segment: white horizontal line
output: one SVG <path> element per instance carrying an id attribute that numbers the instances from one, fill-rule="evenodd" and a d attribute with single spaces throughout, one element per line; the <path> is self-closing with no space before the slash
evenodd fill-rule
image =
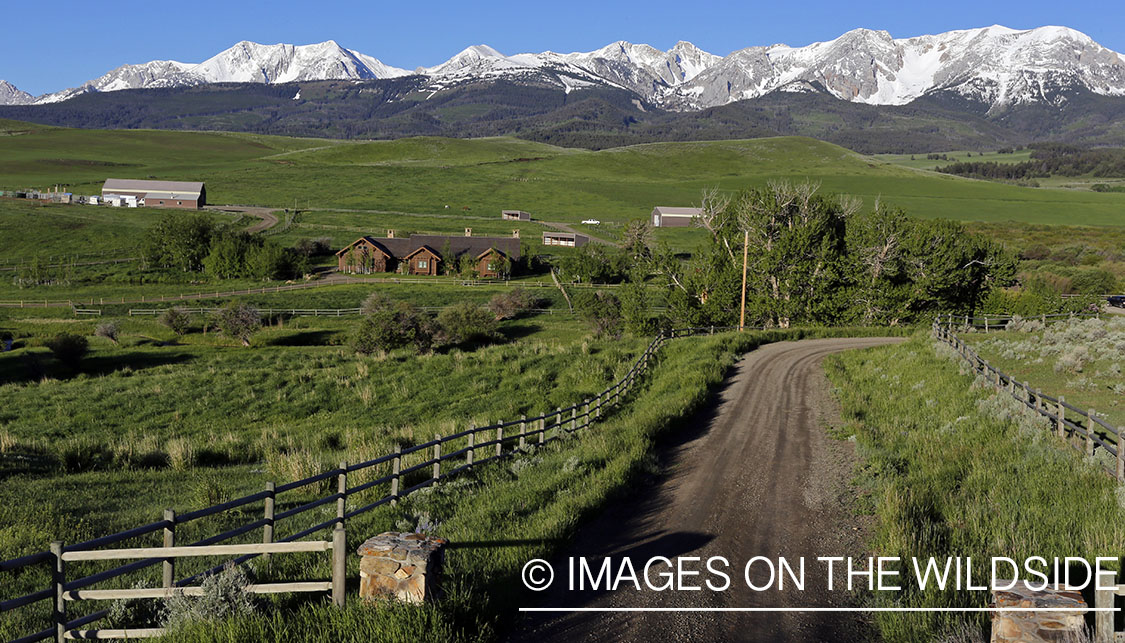
<path id="1" fill-rule="evenodd" d="M 962 608 L 950 607 L 777 607 L 580 607 L 574 608 L 542 607 L 536 608 L 520 607 L 519 612 L 990 612 L 994 613 L 1005 612 L 1078 612 L 1081 608 L 1057 608 L 1011 607 L 1007 608 L 975 607 Z M 1122 608 L 1085 608 L 1085 612 L 1117 612 Z"/>

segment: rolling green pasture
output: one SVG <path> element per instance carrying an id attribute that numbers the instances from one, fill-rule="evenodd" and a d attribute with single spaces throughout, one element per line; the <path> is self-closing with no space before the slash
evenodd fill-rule
<path id="1" fill-rule="evenodd" d="M 939 152 L 946 155 L 948 159 L 927 159 L 925 153 L 911 154 L 875 154 L 871 156 L 881 161 L 916 169 L 931 170 L 951 163 L 968 161 L 973 162 L 1016 163 L 1030 160 L 1032 149 L 1025 148 L 1005 155 L 995 151 L 982 151 L 962 150 Z"/>
<path id="2" fill-rule="evenodd" d="M 100 258 L 137 257 L 139 243 L 145 231 L 161 218 L 161 212 L 143 208 L 116 208 L 75 205 L 45 204 L 24 199 L 0 198 L 0 261 L 0 265 L 24 263 L 36 257 L 44 261 L 61 258 L 80 260 L 96 260 Z M 212 214 L 216 219 L 226 222 L 234 220 L 230 215 Z"/>
<path id="3" fill-rule="evenodd" d="M 772 179 L 820 182 L 824 191 L 849 193 L 863 198 L 869 208 L 878 200 L 902 207 L 915 216 L 968 220 L 1097 225 L 1125 225 L 1125 194 L 1024 188 L 937 174 L 862 155 L 812 139 L 792 137 L 731 141 L 645 144 L 594 152 L 562 148 L 510 138 L 456 140 L 422 137 L 390 141 L 350 142 L 212 133 L 75 130 L 26 125 L 27 133 L 8 138 L 0 152 L 0 175 L 6 189 L 65 184 L 80 192 L 95 192 L 106 176 L 206 180 L 212 203 L 239 203 L 280 207 L 360 209 L 428 214 L 454 213 L 498 218 L 501 208 L 522 208 L 540 219 L 574 223 L 589 217 L 619 223 L 648 215 L 654 205 L 689 205 L 698 202 L 703 188 L 735 190 L 762 185 Z"/>

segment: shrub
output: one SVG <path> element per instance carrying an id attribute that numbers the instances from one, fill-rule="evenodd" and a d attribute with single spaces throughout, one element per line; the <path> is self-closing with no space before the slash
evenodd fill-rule
<path id="1" fill-rule="evenodd" d="M 95 330 L 95 335 L 110 340 L 113 344 L 118 344 L 118 329 L 116 323 L 112 322 L 105 322 L 98 325 Z"/>
<path id="2" fill-rule="evenodd" d="M 437 322 L 445 341 L 452 344 L 460 344 L 472 341 L 488 341 L 496 337 L 496 318 L 493 313 L 470 302 L 461 302 L 441 311 L 438 316 Z"/>
<path id="3" fill-rule="evenodd" d="M 48 340 L 45 345 L 60 362 L 72 368 L 77 368 L 82 359 L 88 351 L 88 343 L 85 337 L 68 333 L 61 333 Z"/>
<path id="4" fill-rule="evenodd" d="M 497 321 L 515 318 L 527 313 L 531 309 L 536 307 L 539 302 L 537 298 L 523 288 L 515 288 L 509 291 L 493 296 L 488 304 L 488 309 L 494 314 Z"/>
<path id="5" fill-rule="evenodd" d="M 151 624 L 157 621 L 160 616 L 160 601 L 155 601 L 151 599 L 123 599 L 113 601 L 110 605 L 106 619 L 102 625 L 109 629 L 135 628 Z M 147 589 L 152 587 L 151 583 L 145 580 L 140 580 L 133 584 L 132 589 Z"/>
<path id="6" fill-rule="evenodd" d="M 305 238 L 298 241 L 294 247 L 294 251 L 298 254 L 305 257 L 316 257 L 331 254 L 331 239 L 327 236 L 314 239 Z"/>
<path id="7" fill-rule="evenodd" d="M 189 597 L 182 594 L 175 594 L 166 599 L 163 617 L 163 625 L 168 628 L 175 628 L 195 622 L 212 622 L 224 620 L 234 617 L 245 617 L 254 613 L 254 606 L 250 594 L 244 590 L 252 583 L 243 567 L 228 565 L 224 570 L 217 574 L 206 577 L 202 583 L 203 595 L 198 597 Z"/>
<path id="8" fill-rule="evenodd" d="M 1094 295 L 1117 293 L 1117 279 L 1113 273 L 1104 269 L 1094 269 L 1081 272 L 1072 279 L 1071 286 L 1076 293 Z"/>
<path id="9" fill-rule="evenodd" d="M 620 337 L 623 319 L 620 300 L 612 293 L 599 290 L 595 292 L 585 291 L 576 296 L 576 307 L 581 317 L 589 323 L 596 336 Z"/>
<path id="10" fill-rule="evenodd" d="M 412 345 L 421 351 L 427 351 L 432 344 L 434 331 L 433 325 L 430 319 L 407 302 L 393 300 L 376 293 L 368 297 L 361 307 L 362 318 L 352 334 L 350 345 L 357 353 L 368 354 Z"/>
<path id="11" fill-rule="evenodd" d="M 187 332 L 190 326 L 191 320 L 190 314 L 184 309 L 180 307 L 173 307 L 164 311 L 160 316 L 158 320 L 161 324 L 173 331 L 176 335 L 181 336 Z"/>
<path id="12" fill-rule="evenodd" d="M 223 333 L 231 338 L 240 340 L 245 347 L 250 345 L 249 338 L 261 327 L 261 318 L 257 309 L 244 304 L 232 304 L 231 304 L 221 310 L 218 316 L 218 324 Z"/>

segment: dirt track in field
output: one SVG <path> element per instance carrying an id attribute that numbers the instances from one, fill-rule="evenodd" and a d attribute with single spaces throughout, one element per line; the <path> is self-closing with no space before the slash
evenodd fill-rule
<path id="1" fill-rule="evenodd" d="M 882 338 L 809 340 L 766 345 L 744 356 L 726 383 L 714 409 L 693 420 L 678 440 L 662 453 L 663 472 L 587 525 L 564 557 L 551 561 L 556 571 L 555 583 L 525 606 L 538 607 L 686 608 L 848 606 L 848 592 L 827 592 L 825 576 L 816 556 L 863 556 L 864 521 L 853 513 L 854 494 L 849 485 L 855 461 L 852 444 L 828 438 L 826 428 L 839 425 L 838 412 L 820 363 L 830 353 L 902 341 Z M 571 643 L 583 641 L 865 641 L 876 636 L 863 616 L 853 613 L 740 612 L 587 612 L 530 614 L 511 638 L 516 641 L 553 641 Z M 567 557 L 583 556 L 596 563 L 609 555 L 616 565 L 627 555 L 641 576 L 643 563 L 652 557 L 721 556 L 730 561 L 731 587 L 724 591 L 639 591 L 627 584 L 615 591 L 566 591 Z M 754 591 L 743 581 L 743 565 L 755 556 L 808 560 L 805 591 Z M 698 585 L 715 576 L 689 578 Z M 837 587 L 845 579 L 836 573 Z M 755 573 L 755 583 L 766 582 Z"/>
<path id="2" fill-rule="evenodd" d="M 265 231 L 271 228 L 279 222 L 278 217 L 274 214 L 279 208 L 271 208 L 251 206 L 212 206 L 208 209 L 231 213 L 242 213 L 261 220 L 251 225 L 246 228 L 246 232 L 253 234 Z"/>

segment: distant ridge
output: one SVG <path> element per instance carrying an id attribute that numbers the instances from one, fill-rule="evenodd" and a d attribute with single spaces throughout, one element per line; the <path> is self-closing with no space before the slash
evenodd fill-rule
<path id="1" fill-rule="evenodd" d="M 1031 103 L 1059 104 L 1068 91 L 1083 90 L 1102 96 L 1125 96 L 1125 58 L 1071 28 L 1052 26 L 1020 31 L 998 25 L 895 40 L 887 31 L 860 29 L 850 31 L 833 40 L 800 47 L 778 45 L 745 48 L 721 57 L 683 41 L 668 50 L 620 41 L 591 52 L 503 54 L 487 45 L 470 46 L 442 64 L 410 71 L 386 65 L 376 58 L 342 47 L 334 41 L 298 46 L 285 44 L 265 45 L 244 41 L 198 64 L 161 60 L 119 67 L 76 88 L 33 97 L 0 80 L 0 105 L 40 104 L 64 101 L 82 94 L 130 89 L 186 87 L 214 83 L 282 83 L 319 80 L 366 80 L 422 76 L 434 92 L 475 81 L 502 79 L 519 84 L 546 84 L 565 91 L 594 86 L 628 90 L 645 102 L 672 111 L 700 110 L 776 93 L 822 92 L 844 101 L 875 105 L 905 105 L 925 96 L 950 95 L 984 106 L 988 112 Z"/>

